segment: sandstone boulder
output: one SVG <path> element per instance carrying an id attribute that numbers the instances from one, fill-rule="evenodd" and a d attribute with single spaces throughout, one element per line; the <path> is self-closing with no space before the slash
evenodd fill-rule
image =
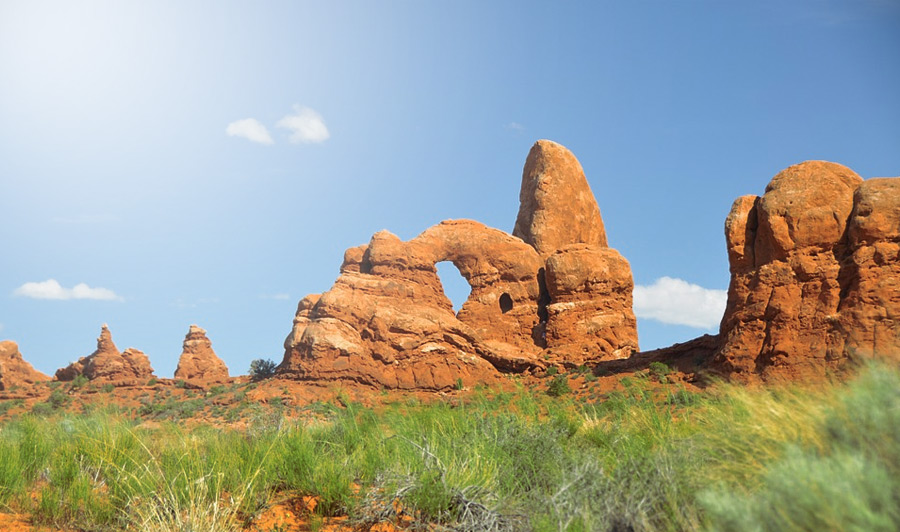
<path id="1" fill-rule="evenodd" d="M 632 301 L 633 281 L 629 263 L 614 249 L 574 243 L 555 252 L 546 260 L 546 282 L 550 302 L 547 307 L 546 344 L 549 353 L 573 366 L 603 360 L 627 358 L 639 348 Z"/>
<path id="2" fill-rule="evenodd" d="M 582 243 L 602 247 L 607 247 L 607 237 L 599 208 L 580 164 L 573 154 L 560 144 L 547 140 L 539 140 L 531 149 L 524 167 L 520 192 L 520 206 L 513 234 L 532 246 L 545 258 L 557 250 L 570 244 Z"/>
<path id="3" fill-rule="evenodd" d="M 146 355 L 137 349 L 129 348 L 123 352 L 119 352 L 112 339 L 108 326 L 104 323 L 97 341 L 97 348 L 91 355 L 84 357 L 64 368 L 58 369 L 54 377 L 60 381 L 71 381 L 80 374 L 92 381 L 98 381 L 123 386 L 132 386 L 146 383 L 153 375 L 153 370 Z"/>
<path id="4" fill-rule="evenodd" d="M 228 369 L 224 362 L 216 355 L 208 338 L 205 330 L 196 325 L 191 325 L 183 343 L 183 350 L 174 374 L 174 378 L 201 385 L 220 384 L 228 381 L 229 377 Z"/>
<path id="5" fill-rule="evenodd" d="M 725 229 L 731 273 L 727 308 L 720 327 L 720 346 L 712 363 L 720 370 L 739 379 L 798 378 L 820 376 L 843 365 L 853 354 L 894 356 L 900 346 L 897 327 L 900 263 L 897 259 L 900 198 L 897 179 L 863 180 L 851 170 L 835 163 L 811 161 L 787 168 L 773 178 L 762 197 L 746 196 L 736 200 L 726 220 Z"/>
<path id="6" fill-rule="evenodd" d="M 15 342 L 8 340 L 0 342 L 0 391 L 5 391 L 16 387 L 29 386 L 35 383 L 50 380 L 48 376 L 39 371 L 35 370 L 23 357 L 19 350 L 18 346 Z"/>

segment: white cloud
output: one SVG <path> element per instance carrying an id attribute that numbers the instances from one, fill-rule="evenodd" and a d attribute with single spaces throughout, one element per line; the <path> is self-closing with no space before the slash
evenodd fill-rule
<path id="1" fill-rule="evenodd" d="M 707 289 L 677 278 L 663 277 L 648 286 L 636 285 L 634 289 L 634 312 L 637 317 L 655 320 L 663 323 L 680 325 L 709 330 L 717 328 L 726 308 L 727 294 L 726 290 Z"/>
<path id="2" fill-rule="evenodd" d="M 293 131 L 289 139 L 293 143 L 319 143 L 328 139 L 330 134 L 321 115 L 311 108 L 295 105 L 294 108 L 294 114 L 287 115 L 277 122 L 276 126 Z"/>
<path id="3" fill-rule="evenodd" d="M 70 289 L 62 287 L 55 279 L 51 279 L 41 282 L 27 282 L 13 291 L 13 295 L 35 299 L 63 300 L 80 299 L 118 301 L 125 301 L 122 297 L 118 296 L 114 291 L 104 288 L 93 288 L 84 283 L 79 283 Z"/>
<path id="4" fill-rule="evenodd" d="M 525 128 L 522 124 L 515 122 L 509 122 L 505 127 L 506 129 L 511 130 L 517 132 L 522 132 L 526 129 Z"/>
<path id="5" fill-rule="evenodd" d="M 226 129 L 226 133 L 230 136 L 235 136 L 244 138 L 257 143 L 266 144 L 273 144 L 274 142 L 265 126 L 252 117 L 231 122 Z"/>
<path id="6" fill-rule="evenodd" d="M 259 295 L 260 299 L 283 300 L 289 300 L 290 298 L 289 294 L 285 293 L 276 293 L 274 294 L 265 294 Z"/>

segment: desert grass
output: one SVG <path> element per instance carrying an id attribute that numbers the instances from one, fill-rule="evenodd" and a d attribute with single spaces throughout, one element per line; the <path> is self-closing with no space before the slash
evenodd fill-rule
<path id="1" fill-rule="evenodd" d="M 316 496 L 316 516 L 348 515 L 361 528 L 382 520 L 405 520 L 412 529 L 488 531 L 747 530 L 900 530 L 900 371 L 873 365 L 845 384 L 746 388 L 722 384 L 701 395 L 672 384 L 659 387 L 660 369 L 627 380 L 624 392 L 608 393 L 600 402 L 586 403 L 567 393 L 549 393 L 521 388 L 514 392 L 479 391 L 463 402 L 399 402 L 376 411 L 341 399 L 341 406 L 324 405 L 309 419 L 288 422 L 275 411 L 258 411 L 249 427 L 240 430 L 201 425 L 188 429 L 168 420 L 149 425 L 118 411 L 96 410 L 82 416 L 55 412 L 21 416 L 0 425 L 0 508 L 30 514 L 37 523 L 83 530 L 240 531 L 274 499 L 288 494 Z"/>

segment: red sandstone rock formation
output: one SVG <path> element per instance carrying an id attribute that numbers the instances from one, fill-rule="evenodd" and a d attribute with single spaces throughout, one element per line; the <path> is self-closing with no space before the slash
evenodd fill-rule
<path id="1" fill-rule="evenodd" d="M 865 182 L 848 168 L 833 163 L 813 161 L 791 166 L 774 177 L 762 197 L 745 196 L 736 200 L 725 224 L 731 275 L 727 308 L 720 327 L 720 346 L 714 358 L 714 366 L 737 379 L 798 378 L 822 375 L 856 356 L 900 357 L 900 259 L 900 179 L 875 179 Z"/>
<path id="2" fill-rule="evenodd" d="M 603 247 L 607 247 L 607 238 L 600 211 L 580 164 L 573 154 L 563 146 L 548 140 L 538 140 L 531 149 L 525 164 L 520 193 L 520 206 L 513 234 L 533 246 L 544 259 L 557 250 L 570 244 L 582 243 Z"/>
<path id="3" fill-rule="evenodd" d="M 229 378 L 228 369 L 224 362 L 216 355 L 211 346 L 211 341 L 207 338 L 205 330 L 196 325 L 191 325 L 183 344 L 183 351 L 180 357 L 174 376 L 175 378 L 202 385 L 217 384 L 227 382 Z"/>
<path id="4" fill-rule="evenodd" d="M 18 345 L 15 342 L 8 340 L 0 342 L 0 391 L 5 391 L 16 387 L 27 386 L 39 382 L 50 380 L 50 377 L 34 369 L 31 364 L 24 360 L 22 355 L 19 351 Z"/>
<path id="5" fill-rule="evenodd" d="M 368 245 L 347 249 L 335 286 L 323 294 L 308 296 L 299 303 L 291 334 L 286 338 L 284 359 L 278 370 L 281 375 L 307 379 L 349 379 L 371 385 L 407 389 L 446 389 L 458 383 L 485 382 L 498 377 L 499 372 L 518 372 L 545 366 L 548 362 L 576 365 L 593 360 L 625 357 L 638 348 L 635 321 L 631 308 L 632 279 L 628 262 L 608 247 L 600 213 L 577 159 L 562 145 L 540 140 L 530 152 L 523 174 L 520 209 L 514 236 L 469 220 L 445 221 L 406 243 L 385 230 L 373 236 Z M 444 293 L 434 265 L 450 260 L 469 283 L 472 293 L 457 314 Z"/>
<path id="6" fill-rule="evenodd" d="M 557 251 L 546 260 L 546 283 L 550 302 L 547 306 L 546 343 L 550 352 L 564 361 L 578 365 L 601 359 L 618 359 L 627 358 L 638 349 L 636 322 L 632 309 L 633 281 L 629 263 L 613 248 L 574 244 Z"/>
<path id="7" fill-rule="evenodd" d="M 97 348 L 91 355 L 84 357 L 64 368 L 58 369 L 54 377 L 60 381 L 70 381 L 80 374 L 91 380 L 97 380 L 123 386 L 137 385 L 146 383 L 149 378 L 153 377 L 153 370 L 146 355 L 137 349 L 129 348 L 120 353 L 112 340 L 108 327 L 105 323 L 97 340 Z"/>

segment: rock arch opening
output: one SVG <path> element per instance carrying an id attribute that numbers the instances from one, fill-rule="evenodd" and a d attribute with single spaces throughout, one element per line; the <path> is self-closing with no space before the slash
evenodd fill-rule
<path id="1" fill-rule="evenodd" d="M 451 302 L 455 313 L 458 313 L 461 308 L 470 296 L 471 288 L 468 282 L 462 275 L 456 266 L 451 261 L 442 261 L 434 264 L 443 289 L 444 293 Z"/>

